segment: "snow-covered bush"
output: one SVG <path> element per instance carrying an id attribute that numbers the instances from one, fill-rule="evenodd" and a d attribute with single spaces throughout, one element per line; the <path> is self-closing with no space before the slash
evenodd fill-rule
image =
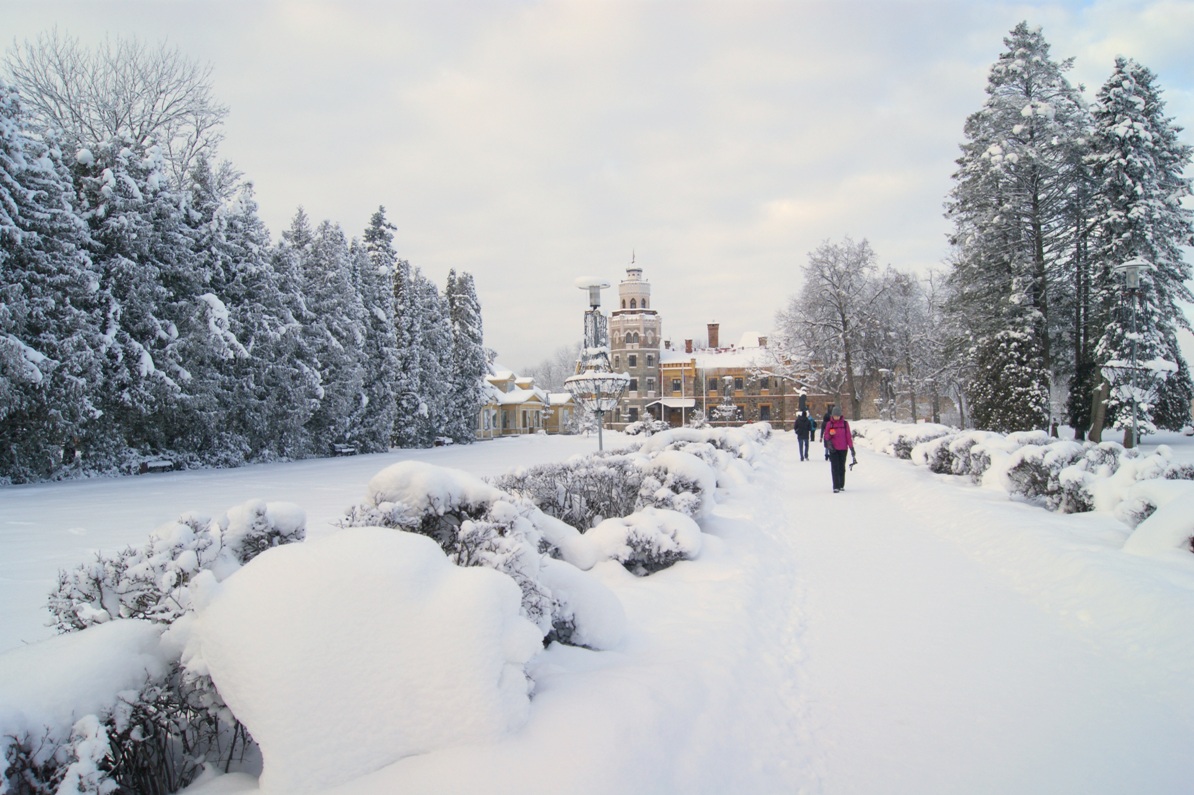
<path id="1" fill-rule="evenodd" d="M 530 500 L 541 510 L 581 531 L 588 529 L 605 517 L 624 516 L 634 512 L 637 503 L 644 474 L 631 455 L 612 453 L 575 458 L 563 463 L 556 463 L 527 468 L 494 479 L 494 487 Z"/>
<path id="2" fill-rule="evenodd" d="M 382 470 L 368 483 L 366 502 L 349 509 L 341 527 L 386 527 L 433 538 L 451 561 L 459 566 L 483 566 L 507 574 L 521 589 L 523 615 L 541 629 L 545 640 L 567 642 L 577 638 L 606 636 L 576 626 L 578 614 L 582 623 L 587 612 L 551 590 L 544 578 L 544 565 L 549 556 L 556 556 L 570 565 L 588 570 L 597 560 L 572 527 L 540 510 L 531 500 L 508 493 L 466 472 L 417 462 L 402 462 Z"/>
<path id="3" fill-rule="evenodd" d="M 104 703 L 94 705 L 66 732 L 60 724 L 28 727 L 5 748 L 7 786 L 18 792 L 174 792 L 191 782 L 207 763 L 230 762 L 252 743 L 205 675 L 187 670 L 177 662 L 181 647 L 162 653 L 162 666 L 141 666 L 139 681 L 112 694 Z M 97 554 L 93 561 L 60 573 L 48 605 L 59 633 L 89 636 L 106 626 L 180 626 L 194 613 L 196 593 L 223 579 L 266 549 L 302 539 L 306 533 L 304 512 L 290 504 L 249 501 L 215 520 L 189 513 L 155 530 L 144 547 L 129 547 L 112 555 Z M 155 643 L 162 630 L 150 630 Z M 15 776 L 23 782 L 19 787 L 9 781 Z"/>
<path id="4" fill-rule="evenodd" d="M 257 499 L 231 509 L 216 520 L 195 514 L 186 514 L 154 531 L 144 547 L 128 547 L 110 556 L 99 552 L 93 561 L 59 573 L 57 585 L 48 604 L 59 632 L 73 631 L 117 618 L 141 618 L 168 624 L 190 609 L 190 582 L 200 571 L 212 571 L 220 580 L 266 548 L 303 539 L 305 532 L 305 517 L 301 509 L 289 503 L 267 503 Z"/>
<path id="5" fill-rule="evenodd" d="M 491 743 L 522 726 L 530 710 L 527 663 L 542 650 L 542 632 L 520 614 L 520 593 L 511 579 L 485 567 L 454 566 L 433 541 L 420 535 L 375 528 L 348 528 L 313 541 L 269 550 L 222 583 L 199 609 L 183 658 L 187 667 L 208 672 L 229 705 L 261 745 L 263 768 L 259 786 L 263 792 L 294 793 L 328 788 L 406 757 L 462 745 Z"/>
<path id="6" fill-rule="evenodd" d="M 670 426 L 667 422 L 651 419 L 644 419 L 629 424 L 623 429 L 625 434 L 633 436 L 637 435 L 650 436 L 656 433 L 668 430 Z"/>
<path id="7" fill-rule="evenodd" d="M 667 450 L 639 463 L 644 473 L 635 508 L 659 508 L 672 510 L 690 517 L 705 516 L 712 506 L 714 491 L 716 487 L 716 473 L 710 465 L 695 455 L 677 450 Z"/>
<path id="8" fill-rule="evenodd" d="M 1027 445 L 1011 454 L 1012 462 L 1007 471 L 1010 494 L 1017 494 L 1031 500 L 1039 500 L 1052 510 L 1056 510 L 1062 502 L 1061 471 L 1084 458 L 1084 445 L 1079 441 L 1055 441 L 1050 445 Z"/>
<path id="9" fill-rule="evenodd" d="M 695 558 L 701 547 L 701 532 L 695 521 L 683 513 L 666 509 L 646 508 L 627 517 L 607 519 L 586 533 L 586 537 L 602 549 L 605 556 L 620 563 L 629 571 L 640 577 L 665 569 L 681 560 Z"/>
<path id="10" fill-rule="evenodd" d="M 914 446 L 951 434 L 952 430 L 945 425 L 899 423 L 884 421 L 860 421 L 852 425 L 853 435 L 860 440 L 866 439 L 868 448 L 905 460 L 910 459 Z"/>

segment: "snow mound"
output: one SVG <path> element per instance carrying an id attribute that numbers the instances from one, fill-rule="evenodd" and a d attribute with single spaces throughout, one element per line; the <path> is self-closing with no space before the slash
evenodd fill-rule
<path id="1" fill-rule="evenodd" d="M 226 580 L 196 620 L 186 664 L 208 669 L 222 697 L 259 743 L 264 761 L 261 789 L 276 792 L 311 791 L 357 777 L 407 756 L 463 744 L 492 741 L 522 724 L 529 713 L 528 682 L 523 667 L 541 648 L 542 632 L 520 615 L 520 590 L 510 578 L 486 568 L 453 566 L 431 539 L 391 529 L 350 528 L 320 540 L 268 550 Z"/>
<path id="2" fill-rule="evenodd" d="M 163 625 L 143 620 L 116 620 L 12 650 L 0 656 L 0 739 L 33 735 L 40 738 L 44 731 L 56 739 L 66 739 L 76 721 L 86 715 L 106 713 L 116 703 L 119 694 L 140 689 L 148 678 L 163 676 L 170 664 L 159 643 Z"/>
<path id="3" fill-rule="evenodd" d="M 416 510 L 430 509 L 439 515 L 469 505 L 488 505 L 504 496 L 500 490 L 478 477 L 462 471 L 414 461 L 405 461 L 390 466 L 377 473 L 369 482 L 367 488 L 367 499 L 374 507 L 389 503 L 402 503 Z"/>
<path id="4" fill-rule="evenodd" d="M 1144 492 L 1141 496 L 1158 505 L 1157 509 L 1135 528 L 1124 544 L 1124 551 L 1142 555 L 1152 555 L 1182 548 L 1190 550 L 1191 540 L 1194 536 L 1194 485 L 1187 481 L 1154 480 L 1137 483 L 1137 492 Z"/>

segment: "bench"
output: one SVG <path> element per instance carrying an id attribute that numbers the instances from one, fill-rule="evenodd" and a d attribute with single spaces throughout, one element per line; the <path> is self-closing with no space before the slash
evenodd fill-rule
<path id="1" fill-rule="evenodd" d="M 166 459 L 152 459 L 140 463 L 138 473 L 143 474 L 156 473 L 172 471 L 176 468 L 173 461 Z"/>
<path id="2" fill-rule="evenodd" d="M 344 444 L 332 444 L 332 456 L 345 456 L 357 454 L 357 449 L 355 446 Z"/>

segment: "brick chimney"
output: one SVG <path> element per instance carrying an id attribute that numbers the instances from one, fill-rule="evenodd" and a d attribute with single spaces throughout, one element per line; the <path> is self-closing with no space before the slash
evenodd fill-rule
<path id="1" fill-rule="evenodd" d="M 691 354 L 693 351 L 693 339 L 685 339 L 685 353 Z"/>
<path id="2" fill-rule="evenodd" d="M 717 349 L 719 346 L 719 323 L 707 323 L 708 339 L 708 347 L 712 349 Z"/>

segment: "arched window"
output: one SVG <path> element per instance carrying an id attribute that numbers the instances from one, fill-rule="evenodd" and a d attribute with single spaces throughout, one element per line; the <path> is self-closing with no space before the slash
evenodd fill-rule
<path id="1" fill-rule="evenodd" d="M 648 299 L 644 298 L 642 302 L 642 308 L 647 310 L 648 306 Z"/>
<path id="2" fill-rule="evenodd" d="M 621 307 L 622 309 L 626 309 L 626 303 L 625 299 L 622 299 L 621 303 Z"/>
<path id="3" fill-rule="evenodd" d="M 633 309 L 637 308 L 637 304 L 636 299 L 632 298 L 630 302 L 630 308 Z"/>
<path id="4" fill-rule="evenodd" d="M 639 344 L 639 336 L 638 332 L 632 332 L 630 341 L 635 344 Z M 633 299 L 632 302 L 633 304 Z"/>

